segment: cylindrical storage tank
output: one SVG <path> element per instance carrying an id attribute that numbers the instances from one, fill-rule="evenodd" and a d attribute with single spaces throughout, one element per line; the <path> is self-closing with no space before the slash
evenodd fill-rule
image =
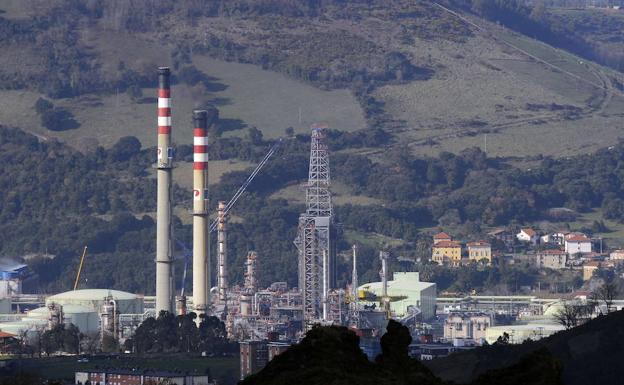
<path id="1" fill-rule="evenodd" d="M 117 290 L 99 289 L 86 289 L 82 290 L 76 290 L 58 294 L 47 298 L 46 305 L 53 302 L 63 305 L 71 304 L 83 306 L 92 309 L 98 313 L 100 312 L 103 305 L 108 302 L 107 298 L 110 296 L 116 302 L 118 314 L 142 314 L 144 310 L 143 298 L 134 294 Z"/>
<path id="2" fill-rule="evenodd" d="M 64 305 L 63 310 L 64 322 L 66 325 L 71 323 L 79 329 L 81 333 L 87 333 L 99 331 L 99 323 L 100 321 L 97 312 L 87 307 L 76 305 Z"/>

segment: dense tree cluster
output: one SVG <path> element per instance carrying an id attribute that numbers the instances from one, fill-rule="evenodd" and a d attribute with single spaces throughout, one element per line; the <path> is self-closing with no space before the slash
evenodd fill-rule
<path id="1" fill-rule="evenodd" d="M 72 280 L 80 252 L 85 244 L 89 246 L 89 267 L 83 274 L 89 287 L 111 287 L 150 294 L 154 288 L 153 276 L 154 220 L 144 214 L 154 210 L 155 182 L 147 177 L 152 149 L 142 150 L 136 137 L 124 137 L 108 151 L 100 148 L 83 155 L 55 142 L 42 142 L 18 130 L 3 128 L 0 132 L 0 160 L 13 165 L 0 174 L 1 251 L 4 255 L 53 253 L 55 260 L 40 256 L 30 260 L 31 267 L 40 277 L 42 290 L 65 290 Z M 619 144 L 609 149 L 562 160 L 543 159 L 540 165 L 528 170 L 514 168 L 497 159 L 488 159 L 479 149 L 468 149 L 457 155 L 442 153 L 438 158 L 418 158 L 405 148 L 396 146 L 389 149 L 382 163 L 350 152 L 339 152 L 331 156 L 332 177 L 350 186 L 354 193 L 379 198 L 384 205 L 361 206 L 349 204 L 336 207 L 337 220 L 345 230 L 379 234 L 408 241 L 404 246 L 395 247 L 397 255 L 426 258 L 429 251 L 413 246 L 423 242 L 418 228 L 441 224 L 462 225 L 467 236 L 481 233 L 481 226 L 523 222 L 551 218 L 552 208 L 565 207 L 580 211 L 602 206 L 607 218 L 624 221 L 624 205 L 618 194 L 624 181 L 624 174 L 619 171 L 624 160 L 624 145 Z M 296 286 L 296 251 L 292 242 L 303 206 L 272 198 L 272 194 L 287 186 L 301 183 L 307 179 L 309 137 L 295 136 L 284 140 L 279 150 L 254 181 L 231 214 L 241 219 L 232 221 L 229 240 L 233 282 L 241 282 L 247 250 L 256 250 L 260 256 L 260 278 L 263 285 L 285 280 Z M 251 129 L 247 138 L 214 138 L 212 159 L 236 158 L 257 161 L 271 144 Z M 465 291 L 469 286 L 488 290 L 502 284 L 511 289 L 530 284 L 530 272 L 524 272 L 513 283 L 504 281 L 499 272 L 488 271 L 489 277 L 463 279 L 453 274 L 431 278 L 451 291 Z M 226 173 L 211 190 L 213 206 L 220 200 L 228 200 L 248 176 L 250 170 Z M 330 132 L 329 145 L 337 150 L 365 145 L 369 137 L 367 132 L 345 133 Z M 190 227 L 175 219 L 176 239 L 190 245 Z M 369 261 L 362 266 L 362 275 L 376 280 L 375 253 L 371 247 Z M 338 282 L 346 282 L 349 270 L 348 261 L 339 259 Z M 188 195 L 177 186 L 174 190 L 174 202 L 185 206 Z M 183 146 L 176 156 L 182 161 L 191 159 Z M 338 250 L 346 250 L 351 246 L 340 240 Z M 596 230 L 605 229 L 598 220 Z M 176 269 L 177 283 L 182 269 Z"/>
<path id="2" fill-rule="evenodd" d="M 139 326 L 131 339 L 126 340 L 125 348 L 140 354 L 147 353 L 158 353 L 205 352 L 209 354 L 220 354 L 232 351 L 237 345 L 228 342 L 224 323 L 214 316 L 200 316 L 201 321 L 197 327 L 195 313 L 177 316 L 162 310 L 157 318 L 150 317 Z"/>
<path id="3" fill-rule="evenodd" d="M 49 101 L 43 98 L 39 98 L 35 104 L 35 110 L 40 117 L 42 126 L 53 131 L 62 131 L 77 128 L 80 126 L 74 119 L 72 114 L 64 108 L 56 107 Z"/>
<path id="4" fill-rule="evenodd" d="M 75 325 L 71 324 L 67 325 L 63 324 L 59 324 L 51 329 L 44 332 L 41 336 L 41 346 L 43 350 L 48 356 L 53 353 L 59 352 L 59 351 L 73 354 L 77 354 L 79 351 L 80 337 L 80 331 Z"/>

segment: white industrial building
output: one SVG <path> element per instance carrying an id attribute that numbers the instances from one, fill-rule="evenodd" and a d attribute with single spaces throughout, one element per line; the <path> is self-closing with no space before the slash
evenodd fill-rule
<path id="1" fill-rule="evenodd" d="M 423 319 L 426 320 L 433 318 L 435 314 L 437 292 L 435 283 L 424 282 L 420 281 L 418 272 L 394 272 L 393 279 L 387 282 L 388 290 L 388 295 L 390 298 L 390 310 L 393 315 L 398 318 L 405 317 L 408 313 L 408 307 L 413 306 L 420 309 Z M 382 295 L 383 286 L 382 282 L 373 282 L 362 285 L 358 288 L 358 292 L 366 296 L 366 293 L 371 293 L 380 298 Z"/>
<path id="2" fill-rule="evenodd" d="M 115 306 L 115 314 L 128 314 L 135 315 L 144 313 L 143 297 L 130 293 L 116 290 L 100 289 L 86 289 L 66 292 L 51 296 L 46 299 L 46 306 L 34 309 L 24 314 L 10 314 L 10 300 L 0 300 L 0 314 L 4 314 L 5 322 L 0 322 L 0 330 L 18 335 L 34 335 L 38 329 L 49 327 L 52 317 L 52 308 L 58 309 L 62 322 L 66 324 L 75 324 L 83 334 L 99 331 L 103 322 L 102 318 L 106 307 Z"/>

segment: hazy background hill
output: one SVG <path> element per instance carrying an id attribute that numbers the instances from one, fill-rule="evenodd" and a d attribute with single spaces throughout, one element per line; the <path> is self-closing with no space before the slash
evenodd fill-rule
<path id="1" fill-rule="evenodd" d="M 58 259 L 34 258 L 32 263 L 43 276 L 42 288 L 56 291 L 69 283 L 82 245 L 93 243 L 94 266 L 114 266 L 112 275 L 86 268 L 87 285 L 151 292 L 154 194 L 151 164 L 155 137 L 155 67 L 171 65 L 174 75 L 174 138 L 178 145 L 178 164 L 175 170 L 177 237 L 189 243 L 187 191 L 190 185 L 190 113 L 193 108 L 209 108 L 219 115 L 211 128 L 211 181 L 215 199 L 228 199 L 277 136 L 291 137 L 233 213 L 232 250 L 234 279 L 239 279 L 246 250 L 256 248 L 267 260 L 260 266 L 263 283 L 286 279 L 294 284 L 295 252 L 292 241 L 303 194 L 300 185 L 306 175 L 308 126 L 320 120 L 335 128 L 331 140 L 335 203 L 344 228 L 343 249 L 351 242 L 363 243 L 363 277 L 376 277 L 374 249 L 382 243 L 411 258 L 426 256 L 427 232 L 440 226 L 453 229 L 458 236 L 480 237 L 490 226 L 546 221 L 554 227 L 570 221 L 575 228 L 594 228 L 595 233 L 616 239 L 623 233 L 624 203 L 619 197 L 621 149 L 618 143 L 624 125 L 621 64 L 620 15 L 601 11 L 541 10 L 513 1 L 286 1 L 122 1 L 76 0 L 68 1 L 4 1 L 0 6 L 0 97 L 0 123 L 5 131 L 1 149 L 6 163 L 15 165 L 14 173 L 5 172 L 2 207 L 6 235 L 0 250 L 5 255 L 54 254 Z M 55 161 L 56 183 L 65 183 L 70 192 L 40 184 L 47 168 L 32 177 L 26 164 L 39 165 L 51 159 Z M 572 218 L 551 218 L 549 209 L 564 206 L 574 211 Z M 93 186 L 72 187 L 88 169 Z M 35 146 L 32 138 L 8 129 L 11 125 L 36 136 L 41 142 Z M 53 204 L 41 208 L 37 202 L 47 196 Z M 613 145 L 615 151 L 583 156 Z M 33 184 L 40 186 L 37 194 L 26 193 Z M 284 267 L 271 270 L 273 261 Z"/>

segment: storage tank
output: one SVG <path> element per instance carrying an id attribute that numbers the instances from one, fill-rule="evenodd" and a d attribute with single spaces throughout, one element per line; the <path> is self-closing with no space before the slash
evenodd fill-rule
<path id="1" fill-rule="evenodd" d="M 130 293 L 116 290 L 102 289 L 86 289 L 80 290 L 70 291 L 51 296 L 46 299 L 46 305 L 53 302 L 62 305 L 80 305 L 92 309 L 98 313 L 102 310 L 102 306 L 109 301 L 106 298 L 111 297 L 115 300 L 118 314 L 142 314 L 144 311 L 144 306 L 143 297 Z"/>

